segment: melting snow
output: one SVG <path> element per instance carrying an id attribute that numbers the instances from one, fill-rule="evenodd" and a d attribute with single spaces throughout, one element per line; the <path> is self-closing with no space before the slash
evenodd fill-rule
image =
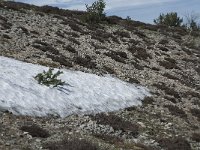
<path id="1" fill-rule="evenodd" d="M 27 63 L 4 57 L 0 57 L 0 107 L 1 110 L 7 110 L 17 115 L 45 116 L 48 115 L 58 115 L 62 117 L 75 113 L 94 113 L 103 112 L 114 111 L 135 105 L 140 105 L 143 98 L 150 95 L 146 88 L 125 82 L 107 75 L 105 76 L 99 76 L 92 74 L 81 72 L 80 71 L 62 70 L 64 73 L 59 77 L 68 84 L 62 86 L 64 87 L 51 88 L 38 84 L 36 80 L 33 77 L 44 70 L 48 70 L 47 67 Z"/>

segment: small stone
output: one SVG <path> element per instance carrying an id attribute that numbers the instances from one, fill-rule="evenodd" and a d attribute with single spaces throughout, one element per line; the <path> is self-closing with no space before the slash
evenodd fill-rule
<path id="1" fill-rule="evenodd" d="M 146 128 L 145 124 L 142 122 L 137 122 L 142 128 Z"/>
<path id="2" fill-rule="evenodd" d="M 6 142 L 5 144 L 6 146 L 10 146 L 10 143 Z"/>
<path id="3" fill-rule="evenodd" d="M 38 142 L 41 142 L 41 139 L 37 139 L 34 141 Z"/>

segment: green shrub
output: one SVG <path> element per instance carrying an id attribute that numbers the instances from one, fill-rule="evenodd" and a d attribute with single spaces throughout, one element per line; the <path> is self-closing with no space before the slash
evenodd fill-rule
<path id="1" fill-rule="evenodd" d="M 178 17 L 177 13 L 176 12 L 173 12 L 169 13 L 165 14 L 167 15 L 163 14 L 159 14 L 161 15 L 156 19 L 154 19 L 154 23 L 158 25 L 165 25 L 171 27 L 181 27 L 183 20 L 182 18 Z"/>
<path id="2" fill-rule="evenodd" d="M 105 15 L 104 11 L 106 4 L 104 1 L 105 0 L 99 0 L 97 1 L 96 1 L 90 6 L 89 7 L 86 3 L 86 10 L 87 12 L 85 16 L 84 15 L 84 20 L 89 23 L 98 23 L 102 21 L 104 18 L 105 20 Z"/>
<path id="3" fill-rule="evenodd" d="M 192 12 L 185 15 L 185 22 L 186 24 L 184 25 L 192 31 L 200 31 L 200 24 L 198 24 L 198 22 L 200 18 L 200 14 L 194 13 L 196 12 Z"/>
<path id="4" fill-rule="evenodd" d="M 59 79 L 56 78 L 61 74 L 63 74 L 63 73 L 62 71 L 58 71 L 55 73 L 53 73 L 53 70 L 55 70 L 51 68 L 46 72 L 47 71 L 43 71 L 43 73 L 41 73 L 37 74 L 34 78 L 38 81 L 38 83 L 43 85 L 56 87 L 60 85 L 61 85 L 61 86 L 65 84 L 65 82 L 64 82 Z"/>

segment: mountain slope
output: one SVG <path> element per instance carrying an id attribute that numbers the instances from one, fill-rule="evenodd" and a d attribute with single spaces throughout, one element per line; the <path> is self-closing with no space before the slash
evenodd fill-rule
<path id="1" fill-rule="evenodd" d="M 124 81 L 136 83 L 149 88 L 153 98 L 148 98 L 144 101 L 143 106 L 130 108 L 107 115 L 93 117 L 89 116 L 80 117 L 75 117 L 75 119 L 66 118 L 61 121 L 63 125 L 70 121 L 74 129 L 101 140 L 102 143 L 112 143 L 102 135 L 110 135 L 114 137 L 121 138 L 113 145 L 123 147 L 129 138 L 133 146 L 136 140 L 145 145 L 156 146 L 158 149 L 165 148 L 170 145 L 175 145 L 180 142 L 186 143 L 178 145 L 179 149 L 184 149 L 179 146 L 184 145 L 185 149 L 198 148 L 199 123 L 200 107 L 200 56 L 199 37 L 198 33 L 190 33 L 184 29 L 180 28 L 168 28 L 164 26 L 156 26 L 134 21 L 128 21 L 115 16 L 107 18 L 107 23 L 103 23 L 99 25 L 92 25 L 83 23 L 80 19 L 84 12 L 65 11 L 50 7 L 39 7 L 18 3 L 9 2 L 1 4 L 0 15 L 0 26 L 1 30 L 0 49 L 2 55 L 24 61 L 53 67 L 68 68 L 72 70 L 77 70 L 100 75 L 107 73 L 112 75 Z M 139 126 L 137 136 L 131 136 L 127 130 L 122 130 L 116 127 L 111 134 L 105 124 L 112 128 L 115 121 L 112 116 L 128 121 Z M 52 119 L 54 123 L 61 128 L 62 125 L 58 124 L 56 119 Z M 45 127 L 51 129 L 47 120 Z M 175 139 L 177 135 L 184 138 Z M 90 133 L 98 133 L 98 136 L 94 135 Z M 56 137 L 57 133 L 52 131 Z M 41 124 L 39 119 L 37 123 Z M 102 128 L 98 128 L 99 124 Z M 190 146 L 186 142 L 190 142 Z"/>

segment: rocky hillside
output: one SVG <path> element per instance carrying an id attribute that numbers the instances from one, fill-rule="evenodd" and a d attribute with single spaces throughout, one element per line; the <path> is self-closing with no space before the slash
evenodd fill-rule
<path id="1" fill-rule="evenodd" d="M 69 148 L 74 150 L 83 149 L 130 149 L 147 150 L 152 149 L 187 150 L 200 148 L 200 41 L 200 35 L 194 32 L 190 32 L 182 28 L 168 28 L 164 26 L 157 26 L 124 19 L 116 16 L 107 17 L 106 21 L 99 24 L 88 24 L 81 21 L 84 12 L 64 10 L 47 6 L 39 7 L 21 3 L 5 2 L 0 4 L 0 52 L 2 56 L 11 57 L 15 59 L 51 67 L 64 68 L 92 73 L 99 75 L 110 74 L 130 83 L 143 85 L 149 88 L 152 96 L 144 98 L 142 107 L 133 107 L 107 114 L 87 115 L 78 116 L 74 115 L 64 118 L 59 118 L 49 117 L 41 118 L 25 116 L 15 116 L 7 112 L 2 112 L 0 126 L 0 149 L 34 149 L 55 149 L 61 150 Z"/>

